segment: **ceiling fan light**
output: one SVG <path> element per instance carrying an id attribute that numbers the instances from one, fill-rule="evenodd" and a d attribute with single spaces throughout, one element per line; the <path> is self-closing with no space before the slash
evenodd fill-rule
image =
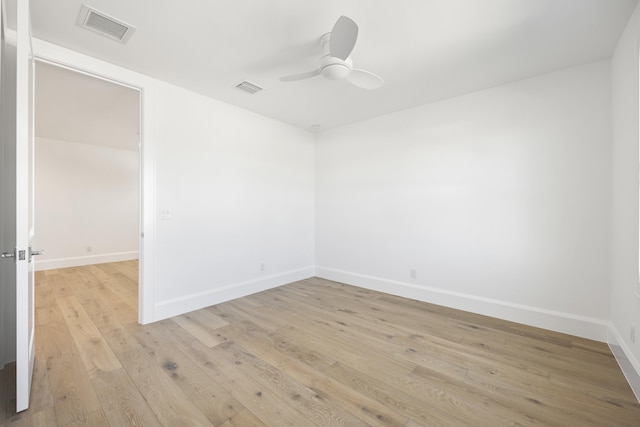
<path id="1" fill-rule="evenodd" d="M 349 74 L 351 70 L 349 67 L 343 64 L 331 64 L 322 68 L 321 72 L 324 77 L 331 80 L 338 80 L 345 79 Z"/>
<path id="2" fill-rule="evenodd" d="M 350 58 L 348 58 L 345 60 L 327 55 L 322 58 L 320 62 L 320 72 L 322 76 L 330 80 L 338 80 L 345 79 L 350 73 L 352 69 L 352 62 Z"/>

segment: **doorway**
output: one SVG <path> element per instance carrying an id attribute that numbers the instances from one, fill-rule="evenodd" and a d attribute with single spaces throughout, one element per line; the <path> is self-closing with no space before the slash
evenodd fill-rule
<path id="1" fill-rule="evenodd" d="M 35 192 L 34 196 L 36 232 L 35 245 L 39 248 L 45 248 L 45 253 L 36 262 L 36 272 L 56 269 L 139 259 L 141 227 L 141 93 L 139 89 L 46 61 L 37 60 L 35 76 Z"/>

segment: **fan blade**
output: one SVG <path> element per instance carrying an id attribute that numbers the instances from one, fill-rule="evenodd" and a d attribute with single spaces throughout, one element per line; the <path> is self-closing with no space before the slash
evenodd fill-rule
<path id="1" fill-rule="evenodd" d="M 320 75 L 320 71 L 318 70 L 315 70 L 304 73 L 298 74 L 281 77 L 279 80 L 284 82 L 295 81 L 313 77 Z"/>
<path id="2" fill-rule="evenodd" d="M 384 84 L 384 80 L 376 74 L 363 70 L 354 68 L 348 76 L 347 76 L 346 80 L 358 87 L 369 90 L 377 89 Z"/>
<path id="3" fill-rule="evenodd" d="M 345 16 L 341 16 L 334 25 L 330 38 L 330 55 L 345 60 L 348 58 L 354 48 L 358 34 L 358 26 L 353 20 Z"/>

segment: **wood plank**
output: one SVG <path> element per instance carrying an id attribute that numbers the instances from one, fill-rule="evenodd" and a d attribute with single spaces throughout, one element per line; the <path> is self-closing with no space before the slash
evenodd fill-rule
<path id="1" fill-rule="evenodd" d="M 55 306 L 55 302 L 54 293 L 52 288 L 46 275 L 41 272 L 36 272 L 34 286 L 35 291 L 38 296 L 34 304 L 36 308 L 50 307 Z"/>
<path id="2" fill-rule="evenodd" d="M 172 319 L 175 323 L 182 327 L 187 332 L 202 342 L 206 346 L 211 347 L 221 343 L 222 341 L 217 335 L 216 329 L 228 324 L 227 321 L 206 310 L 200 310 L 174 317 Z"/>
<path id="3" fill-rule="evenodd" d="M 61 315 L 60 311 L 58 307 L 54 305 L 50 306 L 47 306 L 35 309 L 35 321 L 36 325 L 41 325 L 53 322 L 62 322 L 65 320 Z"/>
<path id="4" fill-rule="evenodd" d="M 243 410 L 233 416 L 220 425 L 220 427 L 266 427 L 266 424 L 265 424 L 249 411 L 247 409 L 243 409 Z"/>
<path id="5" fill-rule="evenodd" d="M 154 412 L 161 424 L 166 425 L 204 426 L 214 426 L 211 422 L 207 419 L 160 367 L 141 349 L 134 349 L 120 355 L 123 365 L 129 376 Z"/>
<path id="6" fill-rule="evenodd" d="M 100 404 L 90 383 L 89 372 L 85 369 L 79 356 L 72 354 L 64 354 L 59 357 L 54 357 L 47 359 L 48 374 L 55 411 L 57 424 L 63 426 L 73 422 L 86 422 L 89 414 L 101 409 Z"/>
<path id="7" fill-rule="evenodd" d="M 160 425 L 160 422 L 146 400 L 140 393 L 131 379 L 123 369 L 109 372 L 102 372 L 91 380 L 93 386 L 100 400 L 105 416 L 111 426 L 123 426 L 127 425 L 144 427 L 147 426 L 151 427 Z"/>
<path id="8" fill-rule="evenodd" d="M 182 352 L 168 336 L 168 329 L 180 329 L 172 322 L 168 320 L 142 327 L 132 328 L 131 332 L 136 338 L 141 346 L 154 361 L 164 369 L 174 383 L 184 392 L 187 397 L 214 425 L 219 425 L 239 412 L 244 409 L 240 402 L 228 394 L 225 389 L 210 376 L 207 371 L 196 365 Z"/>
<path id="9" fill-rule="evenodd" d="M 228 341 L 237 343 L 255 354 L 273 366 L 286 371 L 287 374 L 319 395 L 324 399 L 347 410 L 373 425 L 388 426 L 403 426 L 407 421 L 406 417 L 401 416 L 391 411 L 383 405 L 326 376 L 306 363 L 307 357 L 300 358 L 300 353 L 305 351 L 297 347 L 277 345 L 267 331 L 262 330 L 256 325 L 243 325 L 242 330 L 235 325 L 231 325 L 221 330 L 221 334 L 227 337 Z M 274 351 L 276 345 L 279 351 Z"/>
<path id="10" fill-rule="evenodd" d="M 120 317 L 110 304 L 103 299 L 101 295 L 96 295 L 82 301 L 82 306 L 93 322 L 112 351 L 117 354 L 136 348 L 140 345 L 131 335 L 128 331 L 126 326 L 120 322 Z M 138 325 L 134 325 L 128 324 L 133 327 L 138 327 Z"/>
<path id="11" fill-rule="evenodd" d="M 111 266 L 117 271 L 121 273 L 137 285 L 139 275 L 138 262 L 136 259 L 131 261 L 126 261 L 122 262 L 110 263 Z"/>
<path id="12" fill-rule="evenodd" d="M 138 289 L 137 282 L 128 278 L 113 267 L 114 263 L 98 264 L 92 270 L 93 275 L 100 280 L 103 285 L 106 285 L 126 303 L 135 309 L 137 305 Z"/>
<path id="13" fill-rule="evenodd" d="M 283 318 L 266 315 L 261 310 L 257 310 L 244 306 L 236 301 L 231 301 L 224 304 L 224 315 L 230 316 L 234 316 L 239 321 L 243 320 L 258 323 L 264 328 L 274 331 L 283 326 L 288 325 L 289 321 L 282 319 Z M 217 314 L 219 313 L 219 307 L 208 307 L 209 310 Z M 222 318 L 223 315 L 219 314 Z"/>
<path id="14" fill-rule="evenodd" d="M 49 274 L 46 276 L 53 294 L 57 297 L 68 297 L 73 295 L 73 288 L 67 279 L 66 274 L 59 272 L 62 270 L 57 270 L 56 274 Z"/>
<path id="15" fill-rule="evenodd" d="M 359 392 L 385 405 L 431 426 L 465 426 L 469 425 L 470 420 L 465 420 L 460 413 L 444 411 L 437 405 L 421 396 L 410 395 L 390 385 L 340 363 L 336 364 L 325 372 L 328 376 L 355 389 Z M 475 425 L 485 420 L 475 420 Z M 490 421 L 495 423 L 495 419 Z"/>
<path id="16" fill-rule="evenodd" d="M 640 406 L 606 344 L 316 278 L 308 279 L 142 327 L 137 322 L 137 265 L 135 261 L 37 272 L 36 279 L 36 355 L 31 409 L 16 415 L 13 371 L 0 371 L 0 425 L 95 426 L 145 425 L 288 426 L 361 425 L 407 427 L 442 425 L 638 426 Z"/>
<path id="17" fill-rule="evenodd" d="M 289 406 L 294 408 L 306 417 L 309 422 L 313 421 L 320 426 L 367 425 L 364 421 L 340 407 L 328 401 L 314 390 L 303 385 L 293 379 L 284 372 L 244 349 L 231 342 L 227 342 L 215 348 L 219 354 L 262 385 L 263 393 L 273 393 L 281 399 Z"/>
<path id="18" fill-rule="evenodd" d="M 106 416 L 102 410 L 98 410 L 98 411 L 88 414 L 86 420 L 79 422 L 74 422 L 64 427 L 110 427 L 110 424 Z"/>
<path id="19" fill-rule="evenodd" d="M 29 406 L 32 410 L 37 411 L 43 410 L 48 407 L 53 406 L 54 402 L 51 392 L 51 386 L 49 380 L 49 373 L 47 365 L 47 359 L 40 351 L 37 341 L 36 342 L 36 350 L 34 364 L 32 384 L 30 398 Z"/>
<path id="20" fill-rule="evenodd" d="M 119 361 L 79 302 L 73 295 L 69 297 L 57 298 L 58 304 L 68 327 L 81 359 L 91 377 L 95 376 L 101 371 L 110 371 L 118 369 L 122 366 Z"/>
<path id="21" fill-rule="evenodd" d="M 94 296 L 88 295 L 88 299 L 82 299 L 81 302 L 84 305 L 95 303 L 96 295 L 108 305 L 111 311 L 122 325 L 138 324 L 137 306 L 137 302 L 130 304 L 127 303 L 107 286 L 100 284 L 93 295 Z"/>
<path id="22" fill-rule="evenodd" d="M 49 427 L 56 424 L 56 416 L 53 407 L 48 407 L 37 411 L 30 411 L 26 413 L 21 413 L 11 418 L 6 425 L 12 427 Z"/>
<path id="23" fill-rule="evenodd" d="M 35 333 L 35 338 L 39 352 L 47 359 L 54 357 L 61 357 L 66 354 L 77 355 L 78 352 L 65 321 L 54 321 L 36 326 Z M 63 313 L 59 313 L 61 318 Z"/>
<path id="24" fill-rule="evenodd" d="M 211 348 L 205 346 L 198 340 L 192 337 L 170 329 L 171 337 L 178 346 L 183 350 L 184 354 L 202 367 L 237 400 L 254 414 L 265 424 L 271 426 L 284 426 L 317 425 L 313 423 L 309 423 L 302 414 L 288 406 L 283 404 L 282 400 L 274 393 L 264 393 L 262 385 L 244 372 L 236 369 L 235 365 L 217 354 L 218 346 Z"/>

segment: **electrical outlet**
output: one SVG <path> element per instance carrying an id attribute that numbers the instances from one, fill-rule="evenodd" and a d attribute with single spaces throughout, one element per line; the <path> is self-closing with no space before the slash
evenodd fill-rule
<path id="1" fill-rule="evenodd" d="M 636 341 L 636 329 L 635 324 L 632 323 L 630 326 L 630 341 L 633 343 L 637 342 Z"/>
<path id="2" fill-rule="evenodd" d="M 265 264 L 261 263 L 263 264 L 260 264 L 260 271 L 263 272 L 265 271 Z"/>
<path id="3" fill-rule="evenodd" d="M 414 279 L 417 277 L 416 271 L 415 269 L 411 269 L 410 272 L 410 277 Z"/>
<path id="4" fill-rule="evenodd" d="M 172 219 L 172 210 L 168 208 L 164 208 L 160 209 L 160 219 L 162 219 L 167 220 Z"/>
<path id="5" fill-rule="evenodd" d="M 91 253 L 92 252 L 92 248 L 91 246 L 87 246 L 86 249 L 87 253 Z"/>

